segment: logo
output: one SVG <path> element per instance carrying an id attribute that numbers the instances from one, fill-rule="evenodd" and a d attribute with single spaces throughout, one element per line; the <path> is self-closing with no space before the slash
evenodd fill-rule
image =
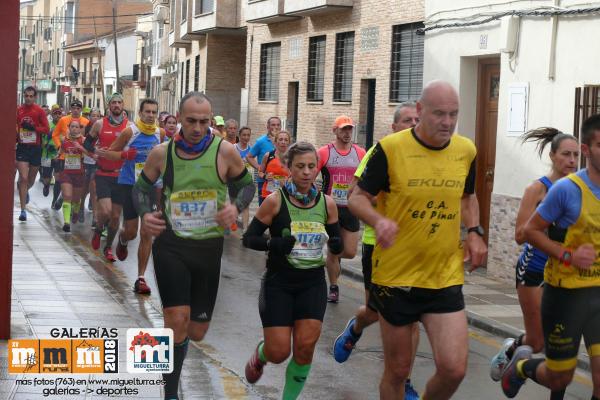
<path id="1" fill-rule="evenodd" d="M 71 373 L 71 341 L 69 340 L 54 339 L 52 340 L 40 340 L 40 356 L 41 360 L 40 365 L 40 373 Z"/>
<path id="2" fill-rule="evenodd" d="M 23 339 L 21 340 L 9 340 L 8 347 L 8 369 L 9 373 L 39 373 L 39 340 Z"/>
<path id="3" fill-rule="evenodd" d="M 72 340 L 73 358 L 74 356 L 73 373 L 114 373 L 118 372 L 118 348 L 116 340 L 94 339 L 80 339 L 78 340 Z"/>
<path id="4" fill-rule="evenodd" d="M 171 373 L 173 370 L 173 358 L 174 350 L 173 333 L 172 329 L 160 329 L 156 328 L 140 329 L 135 328 L 127 330 L 127 343 L 129 346 L 127 353 L 127 371 L 130 373 L 155 373 L 159 372 L 166 373 Z"/>

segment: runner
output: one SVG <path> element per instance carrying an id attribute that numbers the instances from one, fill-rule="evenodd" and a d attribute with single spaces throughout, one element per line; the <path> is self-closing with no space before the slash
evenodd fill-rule
<path id="1" fill-rule="evenodd" d="M 238 133 L 239 138 L 239 142 L 235 144 L 234 148 L 235 147 L 244 162 L 245 166 L 249 173 L 251 173 L 251 167 L 246 158 L 250 150 L 251 129 L 245 126 L 241 127 Z M 247 228 L 249 223 L 249 206 L 242 211 L 242 227 L 244 233 Z M 231 198 L 231 192 L 230 195 Z"/>
<path id="2" fill-rule="evenodd" d="M 156 237 L 153 246 L 153 256 L 156 279 L 162 303 L 165 328 L 173 328 L 175 345 L 173 373 L 163 376 L 165 380 L 165 399 L 177 399 L 179 378 L 187 351 L 189 340 L 201 341 L 208 330 L 218 290 L 224 229 L 235 221 L 240 210 L 245 209 L 251 203 L 255 190 L 251 177 L 233 146 L 215 135 L 210 128 L 211 102 L 205 95 L 197 92 L 190 92 L 184 96 L 180 103 L 179 116 L 182 128 L 176 139 L 160 145 L 153 149 L 134 187 L 133 196 L 137 211 L 142 217 L 143 230 Z M 161 212 L 151 212 L 153 204 L 154 183 L 163 175 L 163 194 L 161 198 Z M 238 195 L 233 205 L 226 202 L 227 187 L 225 182 L 234 183 L 238 189 Z M 191 173 L 202 168 L 203 174 Z"/>
<path id="3" fill-rule="evenodd" d="M 171 115 L 167 115 L 164 119 L 164 126 L 165 134 L 168 139 L 171 139 L 178 131 L 177 123 L 177 119 L 175 116 Z"/>
<path id="4" fill-rule="evenodd" d="M 59 105 L 56 104 L 52 106 L 51 113 L 51 119 L 49 123 L 49 133 L 45 135 L 42 135 L 42 144 L 41 173 L 43 186 L 43 194 L 46 198 L 49 194 L 51 181 L 53 174 L 53 160 L 57 157 L 58 153 L 52 140 L 52 132 L 62 115 L 62 112 Z"/>
<path id="5" fill-rule="evenodd" d="M 220 136 L 223 140 L 226 136 L 225 122 L 223 117 L 219 115 L 215 116 L 214 117 L 214 126 L 218 132 Z"/>
<path id="6" fill-rule="evenodd" d="M 108 224 L 106 241 L 103 250 L 103 254 L 107 261 L 112 262 L 116 261 L 112 251 L 112 244 L 118 231 L 122 206 L 118 204 L 119 188 L 117 181 L 123 163 L 121 159 L 113 161 L 103 157 L 97 157 L 97 163 L 98 167 L 95 178 L 96 184 L 97 206 L 96 224 L 91 242 L 93 249 L 97 251 L 100 247 L 101 238 L 104 227 Z M 88 151 L 95 152 L 98 147 L 97 155 L 106 154 L 106 152 L 121 133 L 128 127 L 129 123 L 123 112 L 123 96 L 114 92 L 108 100 L 109 111 L 107 116 L 95 123 L 85 141 L 85 147 Z"/>
<path id="7" fill-rule="evenodd" d="M 553 128 L 540 128 L 531 131 L 524 135 L 523 142 L 532 141 L 538 142 L 537 147 L 541 157 L 546 146 L 550 145 L 550 158 L 552 162 L 552 171 L 547 175 L 536 180 L 527 187 L 522 198 L 516 221 L 515 237 L 518 244 L 523 244 L 523 250 L 516 264 L 516 288 L 524 319 L 525 333 L 517 338 L 507 338 L 497 355 L 492 359 L 490 375 L 495 382 L 500 380 L 505 367 L 510 360 L 515 350 L 522 345 L 529 345 L 535 353 L 542 352 L 544 345 L 544 339 L 542 325 L 541 308 L 544 267 L 548 256 L 524 241 L 524 231 L 525 225 L 537 207 L 543 200 L 553 183 L 571 173 L 576 171 L 579 154 L 579 146 L 577 140 L 574 136 L 565 134 Z M 562 394 L 553 393 L 552 400 L 558 400 L 564 398 L 564 390 Z M 556 229 L 555 225 L 550 226 L 551 231 Z"/>
<path id="8" fill-rule="evenodd" d="M 272 193 L 284 185 L 286 180 L 290 176 L 290 172 L 284 160 L 284 157 L 290 144 L 291 136 L 288 131 L 281 131 L 274 137 L 275 145 L 275 149 L 272 151 L 264 155 L 261 165 L 259 176 L 260 177 L 265 180 L 262 191 L 262 197 L 265 198 Z"/>
<path id="9" fill-rule="evenodd" d="M 600 248 L 600 223 L 597 217 L 600 209 L 600 115 L 594 115 L 585 120 L 581 129 L 581 150 L 587 161 L 587 167 L 556 182 L 525 226 L 524 237 L 527 242 L 549 256 L 544 272 L 544 282 L 541 309 L 541 314 L 546 358 L 531 358 L 532 348 L 526 344 L 517 348 L 502 375 L 502 390 L 509 399 L 515 397 L 527 378 L 556 392 L 562 392 L 573 379 L 581 340 L 583 335 L 590 360 L 593 389 L 592 400 L 600 399 L 600 286 L 600 258 L 597 253 Z M 551 224 L 556 224 L 559 232 L 552 233 Z"/>
<path id="10" fill-rule="evenodd" d="M 81 115 L 82 108 L 82 104 L 80 100 L 76 99 L 70 103 L 70 115 L 63 116 L 58 122 L 52 133 L 52 139 L 57 150 L 60 149 L 63 140 L 68 134 L 70 122 L 74 119 L 79 120 L 84 128 L 89 124 L 89 120 Z M 62 204 L 62 199 L 59 197 L 61 189 L 60 181 L 60 174 L 55 179 L 55 185 L 54 185 L 52 206 L 55 210 L 59 210 Z M 57 158 L 59 164 L 62 157 Z"/>
<path id="11" fill-rule="evenodd" d="M 412 362 L 413 322 L 422 321 L 432 347 L 437 372 L 427 383 L 422 399 L 449 399 L 457 389 L 466 372 L 468 353 L 468 338 L 462 286 L 464 281 L 463 264 L 463 246 L 460 241 L 460 222 L 464 222 L 468 232 L 464 246 L 471 261 L 471 271 L 480 266 L 488 251 L 482 238 L 483 230 L 479 225 L 479 209 L 475 193 L 475 146 L 469 139 L 454 133 L 458 112 L 458 95 L 449 83 L 434 81 L 426 85 L 417 104 L 417 111 L 420 121 L 415 128 L 384 137 L 376 146 L 360 180 L 349 198 L 349 209 L 362 220 L 375 228 L 377 245 L 374 249 L 372 279 L 369 302 L 379 313 L 384 355 L 384 373 L 379 387 L 381 400 L 402 398 Z M 375 209 L 372 204 L 381 192 Z"/>
<path id="12" fill-rule="evenodd" d="M 355 316 L 349 320 L 344 330 L 335 340 L 333 346 L 333 353 L 335 360 L 341 363 L 346 361 L 360 338 L 364 329 L 378 321 L 378 315 L 376 310 L 369 306 L 369 291 L 371 286 L 372 264 L 372 255 L 375 245 L 375 231 L 371 226 L 365 225 L 362 238 L 362 263 L 365 292 L 365 304 L 358 309 Z M 398 132 L 412 128 L 419 122 L 415 102 L 407 102 L 401 104 L 396 108 L 392 125 L 392 132 Z M 360 179 L 375 146 L 372 146 L 363 158 L 356 171 L 350 189 L 350 193 Z M 419 328 L 418 323 L 412 323 L 412 351 L 411 372 L 415 358 L 419 341 Z M 405 400 L 418 400 L 418 394 L 411 384 L 410 372 L 405 384 Z"/>
<path id="13" fill-rule="evenodd" d="M 328 250 L 338 255 L 343 249 L 337 215 L 337 208 L 332 198 L 320 192 L 314 184 L 317 173 L 317 154 L 313 144 L 300 142 L 290 146 L 287 155 L 287 166 L 291 172 L 291 177 L 284 185 L 268 196 L 259 208 L 246 233 L 243 242 L 246 247 L 261 251 L 268 251 L 267 270 L 262 280 L 259 298 L 259 311 L 263 327 L 264 340 L 259 343 L 245 367 L 245 377 L 251 385 L 259 380 L 268 361 L 277 364 L 283 363 L 293 353 L 286 370 L 285 384 L 282 399 L 287 400 L 296 399 L 302 390 L 311 368 L 315 346 L 319 338 L 326 307 L 327 286 L 325 280 L 323 247 L 327 241 Z M 270 240 L 262 235 L 268 227 L 270 234 Z"/>
<path id="14" fill-rule="evenodd" d="M 29 201 L 29 195 L 28 190 L 34 184 L 41 162 L 42 146 L 41 148 L 42 136 L 48 134 L 49 130 L 48 122 L 45 111 L 35 103 L 37 92 L 34 87 L 30 86 L 25 88 L 23 96 L 25 103 L 17 108 L 17 114 L 16 123 L 17 127 L 16 136 L 17 147 L 16 148 L 16 165 L 19 175 L 17 184 L 18 188 L 21 210 L 19 217 L 20 221 L 27 221 L 26 205 Z"/>
<path id="15" fill-rule="evenodd" d="M 341 267 L 340 262 L 341 258 L 353 259 L 356 255 L 359 236 L 360 224 L 358 218 L 351 214 L 347 207 L 348 189 L 355 171 L 365 154 L 365 150 L 352 142 L 352 134 L 355 125 L 349 116 L 338 116 L 335 121 L 333 128 L 333 132 L 336 137 L 335 141 L 322 147 L 318 150 L 319 166 L 323 179 L 323 192 L 332 196 L 337 205 L 342 237 L 345 245 L 343 254 L 335 255 L 328 253 L 327 258 L 327 271 L 330 284 L 328 298 L 329 302 L 335 303 L 339 302 L 339 288 L 337 284 L 338 277 L 341 273 Z"/>
<path id="16" fill-rule="evenodd" d="M 84 160 L 85 180 L 81 197 L 80 212 L 79 210 L 78 220 L 83 223 L 85 219 L 85 200 L 88 193 L 90 194 L 90 198 L 89 202 L 93 217 L 91 221 L 96 222 L 96 213 L 97 209 L 96 204 L 96 195 L 95 174 L 97 169 L 96 160 L 84 154 Z M 88 137 L 89 133 L 96 122 L 102 118 L 100 110 L 96 108 L 92 108 L 89 114 L 89 119 L 90 123 L 85 127 L 84 133 L 84 139 Z M 72 217 L 75 219 L 75 215 Z"/>
<path id="17" fill-rule="evenodd" d="M 60 180 L 64 200 L 62 207 L 64 220 L 63 231 L 67 233 L 71 231 L 70 227 L 72 214 L 77 216 L 80 199 L 82 193 L 85 180 L 85 173 L 83 165 L 83 156 L 87 153 L 83 146 L 83 138 L 81 134 L 83 127 L 78 119 L 73 119 L 69 125 L 69 131 L 63 142 L 59 152 L 63 167 Z M 73 217 L 73 224 L 78 221 Z"/>
<path id="18" fill-rule="evenodd" d="M 264 155 L 274 149 L 273 139 L 277 133 L 281 130 L 281 120 L 277 117 L 270 117 L 267 122 L 267 133 L 260 136 L 252 147 L 246 158 L 248 162 L 256 171 L 260 171 L 260 165 L 258 160 L 262 161 Z M 262 196 L 262 188 L 265 180 L 257 176 L 258 203 L 261 204 L 264 199 Z"/>
<path id="19" fill-rule="evenodd" d="M 158 104 L 154 99 L 145 98 L 140 104 L 138 118 L 135 123 L 124 129 L 111 145 L 109 151 L 99 150 L 95 151 L 98 155 L 112 161 L 124 160 L 118 178 L 118 194 L 113 199 L 113 203 L 119 204 L 123 210 L 123 227 L 119 233 L 116 251 L 117 258 L 123 262 L 128 256 L 127 242 L 136 238 L 139 225 L 139 216 L 134 206 L 131 192 L 137 178 L 141 172 L 152 148 L 164 141 L 165 131 L 157 126 Z M 137 255 L 138 259 L 138 277 L 134 284 L 134 291 L 139 294 L 149 295 L 151 291 L 145 280 L 144 276 L 152 247 L 152 236 L 142 228 L 140 232 L 140 238 Z"/>
<path id="20" fill-rule="evenodd" d="M 232 144 L 236 144 L 239 140 L 238 135 L 237 137 L 238 131 L 238 122 L 234 119 L 228 119 L 225 123 L 225 135 L 224 139 Z"/>

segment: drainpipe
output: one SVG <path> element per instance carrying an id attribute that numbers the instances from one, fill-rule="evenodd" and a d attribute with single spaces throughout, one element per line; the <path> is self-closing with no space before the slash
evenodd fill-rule
<path id="1" fill-rule="evenodd" d="M 549 61 L 548 72 L 548 80 L 555 80 L 556 58 L 556 43 L 557 39 L 558 19 L 559 17 L 555 15 L 551 17 L 552 19 L 552 27 L 550 49 Z M 554 6 L 559 8 L 560 4 L 560 0 L 554 0 Z"/>

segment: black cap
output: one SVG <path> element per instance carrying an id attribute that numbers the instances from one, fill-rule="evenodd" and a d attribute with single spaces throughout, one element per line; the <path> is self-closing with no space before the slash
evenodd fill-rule
<path id="1" fill-rule="evenodd" d="M 75 107 L 76 106 L 82 108 L 82 103 L 81 101 L 76 99 L 77 100 L 73 100 L 70 105 L 71 107 Z"/>

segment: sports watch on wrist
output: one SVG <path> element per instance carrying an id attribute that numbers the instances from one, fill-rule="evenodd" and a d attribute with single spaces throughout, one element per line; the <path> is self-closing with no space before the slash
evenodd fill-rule
<path id="1" fill-rule="evenodd" d="M 482 226 L 478 225 L 478 226 L 471 227 L 467 229 L 467 233 L 469 233 L 473 232 L 477 234 L 481 237 L 485 236 L 485 232 Z"/>

